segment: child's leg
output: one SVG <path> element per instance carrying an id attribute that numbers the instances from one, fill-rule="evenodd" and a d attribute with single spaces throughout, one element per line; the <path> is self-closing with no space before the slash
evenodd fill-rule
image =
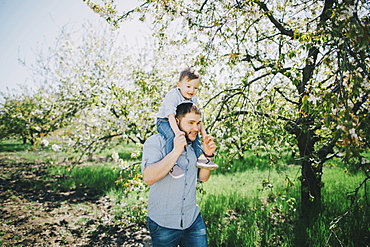
<path id="1" fill-rule="evenodd" d="M 164 136 L 166 143 L 165 150 L 166 154 L 170 153 L 172 151 L 174 143 L 173 144 L 173 140 L 175 136 L 173 131 L 167 119 L 162 119 L 162 118 L 157 120 L 157 128 L 158 132 Z"/>
<path id="2" fill-rule="evenodd" d="M 203 154 L 203 152 L 201 142 L 198 134 L 196 138 L 196 139 L 192 144 L 194 150 L 197 158 L 201 155 Z"/>
<path id="3" fill-rule="evenodd" d="M 173 149 L 174 143 L 173 138 L 174 140 L 175 135 L 169 123 L 168 119 L 157 118 L 157 128 L 158 132 L 164 136 L 166 143 L 165 150 L 166 154 L 170 153 Z M 183 177 L 185 174 L 183 170 L 176 164 L 175 164 L 169 173 L 175 179 Z"/>

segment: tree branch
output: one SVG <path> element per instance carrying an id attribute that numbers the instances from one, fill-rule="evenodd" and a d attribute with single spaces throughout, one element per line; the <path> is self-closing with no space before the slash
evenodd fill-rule
<path id="1" fill-rule="evenodd" d="M 280 32 L 281 34 L 289 36 L 289 37 L 293 37 L 294 36 L 294 32 L 290 29 L 285 28 L 281 23 L 277 21 L 271 13 L 271 11 L 270 11 L 265 3 L 258 1 L 257 2 L 257 3 L 260 7 L 265 13 L 270 20 L 274 25 Z"/>
<path id="2" fill-rule="evenodd" d="M 334 0 L 325 0 L 324 7 L 322 12 L 320 16 L 320 20 L 322 23 L 329 19 L 330 17 L 330 15 L 329 10 L 332 9 L 333 3 L 334 5 Z"/>
<path id="3" fill-rule="evenodd" d="M 200 7 L 199 12 L 202 12 L 203 10 L 203 9 L 208 1 L 209 0 L 205 0 L 201 6 L 201 9 Z"/>
<path id="4" fill-rule="evenodd" d="M 287 101 L 295 105 L 299 105 L 299 103 L 289 99 L 285 94 L 283 94 L 279 88 L 275 87 L 275 90 Z"/>
<path id="5" fill-rule="evenodd" d="M 145 6 L 146 5 L 148 5 L 152 2 L 146 2 L 140 5 L 140 6 L 130 10 L 125 13 L 116 20 L 116 23 L 126 18 L 130 15 L 135 12 L 139 9 Z"/>
<path id="6" fill-rule="evenodd" d="M 352 110 L 356 115 L 359 113 L 357 113 L 360 108 L 367 100 L 369 95 L 368 94 L 367 92 L 366 94 L 364 94 L 362 98 L 360 99 L 362 100 L 357 101 L 354 105 L 352 109 Z"/>

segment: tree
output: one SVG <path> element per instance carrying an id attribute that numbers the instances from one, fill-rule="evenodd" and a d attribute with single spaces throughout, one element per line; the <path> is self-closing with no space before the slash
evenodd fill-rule
<path id="1" fill-rule="evenodd" d="M 232 126 L 242 126 L 247 122 L 259 120 L 261 124 L 254 124 L 252 130 L 238 129 L 239 136 L 234 148 L 242 150 L 251 147 L 249 135 L 253 131 L 256 142 L 268 148 L 276 141 L 280 144 L 289 134 L 289 145 L 295 145 L 298 152 L 302 172 L 301 183 L 302 214 L 308 222 L 318 215 L 321 209 L 321 196 L 323 164 L 334 157 L 341 157 L 347 165 L 362 167 L 369 177 L 368 162 L 361 153 L 369 151 L 369 60 L 370 50 L 369 23 L 369 3 L 363 0 L 287 1 L 263 1 L 257 0 L 237 1 L 177 1 L 169 0 L 143 1 L 141 5 L 134 9 L 120 14 L 114 4 L 120 2 L 112 0 L 103 2 L 101 6 L 89 0 L 84 0 L 88 6 L 98 13 L 110 23 L 117 26 L 119 22 L 136 15 L 143 20 L 150 19 L 158 29 L 156 34 L 165 44 L 169 42 L 166 34 L 173 31 L 172 23 L 182 23 L 181 29 L 174 41 L 179 43 L 196 42 L 197 46 L 202 48 L 195 63 L 211 71 L 213 65 L 220 74 L 232 71 L 227 89 L 213 94 L 208 104 L 213 107 L 213 128 L 221 128 L 234 130 Z M 225 146 L 232 147 L 235 140 L 235 133 L 219 131 L 220 135 L 225 141 Z"/>
<path id="2" fill-rule="evenodd" d="M 41 111 L 42 107 L 46 107 L 48 102 L 50 111 L 48 118 L 63 119 L 65 125 L 55 124 L 48 133 L 54 131 L 52 140 L 58 142 L 64 150 L 75 153 L 76 163 L 80 162 L 86 156 L 90 157 L 96 152 L 112 144 L 112 140 L 117 140 L 113 144 L 128 142 L 143 144 L 146 139 L 155 132 L 155 115 L 166 92 L 176 85 L 174 75 L 178 75 L 179 67 L 187 59 L 177 53 L 163 58 L 157 47 L 148 42 L 145 47 L 133 49 L 127 45 L 118 42 L 118 34 L 105 27 L 96 28 L 96 24 L 88 23 L 78 33 L 63 28 L 54 45 L 46 49 L 38 51 L 37 63 L 32 66 L 35 75 L 33 79 L 41 86 L 38 93 L 28 97 L 34 104 L 32 109 L 36 110 L 33 118 L 29 118 L 28 125 L 36 125 L 35 118 L 45 119 L 45 114 Z M 169 70 L 167 65 L 172 62 L 180 65 Z M 24 107 L 20 107 L 22 111 L 32 112 Z M 46 137 L 46 132 L 41 136 Z"/>
<path id="3" fill-rule="evenodd" d="M 107 146 L 112 139 L 124 135 L 131 136 L 133 132 L 127 133 L 127 123 L 125 117 L 115 114 L 113 109 L 121 103 L 125 105 L 131 103 L 117 101 L 113 96 L 117 94 L 130 96 L 129 92 L 130 82 L 126 78 L 125 62 L 128 57 L 125 52 L 116 42 L 117 36 L 102 26 L 95 28 L 92 23 L 87 23 L 80 32 L 73 32 L 63 28 L 54 45 L 45 50 L 39 50 L 37 62 L 32 68 L 35 74 L 34 80 L 38 82 L 45 92 L 44 99 L 54 98 L 61 112 L 73 112 L 69 119 L 69 125 L 59 131 L 55 136 L 64 149 L 77 154 L 77 163 L 87 156 L 91 157 L 93 153 Z M 127 101 L 127 97 L 120 99 Z"/>
<path id="4" fill-rule="evenodd" d="M 15 137 L 21 137 L 24 143 L 28 142 L 32 145 L 40 144 L 41 140 L 53 132 L 69 124 L 69 119 L 76 113 L 76 109 L 71 109 L 71 105 L 66 108 L 56 100 L 58 95 L 45 95 L 45 91 L 41 88 L 33 94 L 24 93 L 12 95 L 8 94 L 2 94 L 3 98 L 0 109 L 1 131 L 0 139 L 3 139 Z"/>

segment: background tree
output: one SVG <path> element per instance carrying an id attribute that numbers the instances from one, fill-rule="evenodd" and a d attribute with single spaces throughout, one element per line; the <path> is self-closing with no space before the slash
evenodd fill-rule
<path id="1" fill-rule="evenodd" d="M 47 131 L 43 129 L 41 137 L 46 137 L 46 133 L 55 131 L 48 142 L 57 142 L 64 150 L 68 150 L 75 154 L 76 162 L 80 162 L 85 157 L 91 157 L 96 152 L 113 144 L 124 142 L 131 142 L 141 145 L 155 130 L 156 113 L 167 91 L 176 86 L 177 76 L 187 59 L 182 54 L 175 54 L 163 58 L 158 45 L 147 42 L 145 46 L 133 48 L 117 41 L 117 33 L 112 32 L 109 28 L 97 28 L 91 23 L 87 23 L 78 33 L 63 28 L 54 45 L 46 49 L 39 50 L 37 63 L 31 67 L 34 72 L 34 79 L 40 86 L 38 93 L 27 97 L 33 102 L 32 109 L 25 107 L 17 108 L 35 115 L 25 124 L 41 126 L 35 118 L 46 120 L 46 115 L 50 118 L 63 120 L 65 124 L 55 124 L 57 120 L 48 122 L 49 126 L 53 126 Z M 26 130 L 23 125 L 18 125 L 17 134 L 22 129 Z M 17 102 L 18 95 L 8 99 Z M 168 70 L 170 63 L 179 63 Z M 4 106 L 9 111 L 15 108 Z M 48 113 L 42 111 L 49 108 Z"/>
<path id="2" fill-rule="evenodd" d="M 321 203 L 322 169 L 325 162 L 335 157 L 343 158 L 347 165 L 361 167 L 367 172 L 368 161 L 361 154 L 369 150 L 369 60 L 369 3 L 363 0 L 287 1 L 176 1 L 169 0 L 144 1 L 137 8 L 122 14 L 117 11 L 114 4 L 120 1 L 103 1 L 102 6 L 87 0 L 87 5 L 113 25 L 132 16 L 136 15 L 143 19 L 150 19 L 157 28 L 156 35 L 166 43 L 170 42 L 166 34 L 173 31 L 173 22 L 182 24 L 176 40 L 170 41 L 182 43 L 192 41 L 203 49 L 197 53 L 198 59 L 195 64 L 208 69 L 208 73 L 214 65 L 220 75 L 227 72 L 226 66 L 232 68 L 228 88 L 221 92 L 215 92 L 208 105 L 218 106 L 213 110 L 213 128 L 230 128 L 230 132 L 215 131 L 223 138 L 226 147 L 244 150 L 257 145 L 266 149 L 275 148 L 286 139 L 288 145 L 297 147 L 302 172 L 301 183 L 302 214 L 308 222 L 320 213 Z M 233 126 L 240 127 L 251 121 L 257 121 L 254 129 L 239 128 L 236 142 Z M 254 131 L 254 143 L 247 137 Z M 294 138 L 285 139 L 287 134 Z M 285 132 L 279 131 L 284 127 Z"/>
<path id="3" fill-rule="evenodd" d="M 50 95 L 41 88 L 33 93 L 29 93 L 27 89 L 23 89 L 25 92 L 21 94 L 14 94 L 14 95 L 2 93 L 3 98 L 0 107 L 0 123 L 1 132 L 0 139 L 19 137 L 23 140 L 24 143 L 28 142 L 32 145 L 40 144 L 41 140 L 53 132 L 68 125 L 69 123 L 69 119 L 76 113 L 76 109 L 71 109 L 74 104 L 69 104 L 63 105 L 67 102 L 60 102 L 59 95 Z"/>

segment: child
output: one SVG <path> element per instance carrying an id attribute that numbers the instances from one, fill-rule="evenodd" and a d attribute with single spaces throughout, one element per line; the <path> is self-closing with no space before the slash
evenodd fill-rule
<path id="1" fill-rule="evenodd" d="M 200 82 L 200 75 L 194 70 L 190 68 L 181 71 L 179 81 L 177 84 L 178 87 L 171 90 L 167 93 L 157 115 L 157 129 L 164 137 L 166 141 L 165 153 L 167 154 L 173 150 L 173 140 L 176 133 L 180 132 L 180 131 L 176 122 L 175 115 L 176 107 L 181 103 L 185 101 L 189 101 L 195 104 L 197 103 L 197 98 L 196 96 Z M 197 138 L 193 143 L 193 147 L 196 154 L 199 159 L 197 163 L 197 167 L 212 170 L 218 168 L 218 165 L 205 158 L 201 146 L 199 136 Z M 169 174 L 175 178 L 181 178 L 184 174 L 180 167 L 175 164 Z M 200 127 L 203 138 L 207 135 L 203 124 L 201 123 Z"/>

